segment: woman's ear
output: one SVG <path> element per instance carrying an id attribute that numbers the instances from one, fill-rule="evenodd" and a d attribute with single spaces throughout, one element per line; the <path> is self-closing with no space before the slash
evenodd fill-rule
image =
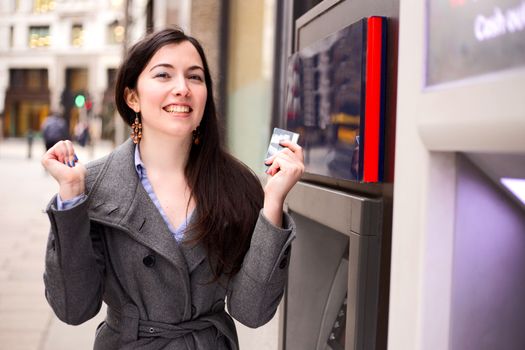
<path id="1" fill-rule="evenodd" d="M 128 106 L 137 113 L 140 112 L 139 100 L 137 95 L 136 90 L 130 89 L 126 87 L 124 92 L 125 96 L 125 100 Z"/>

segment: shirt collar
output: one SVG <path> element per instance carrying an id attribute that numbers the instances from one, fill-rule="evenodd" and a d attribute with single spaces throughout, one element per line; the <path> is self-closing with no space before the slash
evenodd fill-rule
<path id="1" fill-rule="evenodd" d="M 140 178 L 142 178 L 143 172 L 145 171 L 145 167 L 140 155 L 139 145 L 138 144 L 135 146 L 134 159 L 135 169 Z"/>

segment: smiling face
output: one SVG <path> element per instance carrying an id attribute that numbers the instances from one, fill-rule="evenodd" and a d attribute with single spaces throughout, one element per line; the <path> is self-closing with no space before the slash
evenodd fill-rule
<path id="1" fill-rule="evenodd" d="M 206 103 L 207 92 L 203 62 L 196 48 L 188 41 L 183 41 L 179 43 L 165 45 L 156 52 L 138 77 L 136 89 L 132 90 L 126 88 L 126 101 L 129 107 L 136 112 L 140 112 L 142 121 L 144 138 L 166 135 L 191 140 L 192 131 L 201 123 Z"/>

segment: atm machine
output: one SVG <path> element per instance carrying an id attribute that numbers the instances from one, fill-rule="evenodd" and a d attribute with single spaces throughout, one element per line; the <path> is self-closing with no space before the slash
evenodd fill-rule
<path id="1" fill-rule="evenodd" d="M 403 200 L 396 203 L 394 235 L 396 239 L 392 241 L 392 261 L 388 348 L 393 350 L 436 349 L 464 350 L 525 349 L 525 333 L 522 326 L 525 321 L 525 107 L 525 2 L 521 0 L 491 0 L 477 1 L 457 0 L 401 2 L 400 10 L 398 103 L 397 138 L 404 141 L 396 148 L 396 176 L 395 193 L 405 193 Z M 397 175 L 409 167 L 413 170 L 403 178 Z"/>
<path id="2" fill-rule="evenodd" d="M 284 115 L 286 120 L 274 120 L 275 125 L 296 128 L 295 115 L 320 111 L 314 123 L 303 123 L 305 148 L 337 135 L 338 140 L 355 139 L 355 143 L 331 144 L 338 156 L 309 152 L 305 176 L 288 197 L 288 209 L 298 224 L 298 235 L 292 248 L 289 277 L 282 318 L 282 349 L 325 349 L 458 350 L 524 349 L 525 343 L 525 217 L 525 2 L 521 0 L 428 0 L 411 2 L 330 0 L 318 1 L 295 0 L 278 4 L 278 46 L 285 48 L 277 56 L 280 80 L 276 81 L 274 115 Z M 326 108 L 324 91 L 302 91 L 312 83 L 322 86 L 324 71 L 316 70 L 310 76 L 297 79 L 299 89 L 290 89 L 297 99 L 289 102 L 287 86 L 289 64 L 298 52 L 311 50 L 324 39 L 370 16 L 382 16 L 388 20 L 385 104 L 384 177 L 382 181 L 369 183 L 350 167 L 340 165 L 351 163 L 362 142 L 351 129 L 353 111 L 324 120 L 345 126 L 331 133 L 308 134 L 311 128 L 327 126 L 319 123 Z M 295 66 L 308 69 L 325 58 L 310 53 Z"/>
<path id="3" fill-rule="evenodd" d="M 291 251 L 288 281 L 281 316 L 280 349 L 292 350 L 386 349 L 392 197 L 396 99 L 397 37 L 398 2 L 342 1 L 300 1 L 278 2 L 277 55 L 277 78 L 274 88 L 274 115 L 282 116 L 273 125 L 299 133 L 305 156 L 306 173 L 286 198 L 286 206 L 297 225 L 297 235 Z M 376 90 L 370 81 L 377 81 Z M 372 111 L 370 106 L 379 107 Z"/>

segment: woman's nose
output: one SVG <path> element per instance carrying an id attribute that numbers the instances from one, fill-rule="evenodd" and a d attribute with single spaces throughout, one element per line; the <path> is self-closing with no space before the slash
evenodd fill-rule
<path id="1" fill-rule="evenodd" d="M 178 77 L 178 78 L 174 80 L 174 85 L 172 89 L 172 93 L 175 95 L 180 96 L 185 96 L 189 95 L 190 91 L 186 80 L 184 77 Z"/>

